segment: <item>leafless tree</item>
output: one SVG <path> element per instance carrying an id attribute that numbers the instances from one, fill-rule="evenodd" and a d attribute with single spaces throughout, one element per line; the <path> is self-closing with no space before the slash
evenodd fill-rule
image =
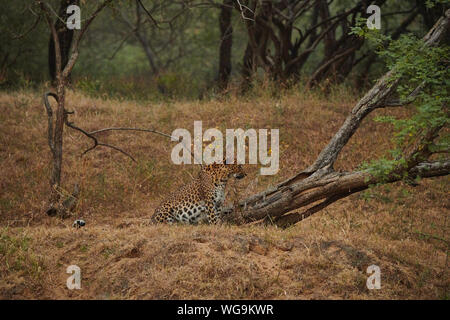
<path id="1" fill-rule="evenodd" d="M 65 108 L 65 90 L 71 72 L 77 60 L 79 53 L 79 46 L 84 35 L 92 22 L 95 18 L 112 0 L 105 0 L 100 3 L 92 14 L 84 23 L 72 44 L 67 63 L 63 67 L 63 58 L 61 52 L 59 34 L 55 26 L 54 20 L 59 18 L 58 16 L 54 17 L 54 11 L 47 1 L 35 0 L 39 5 L 52 34 L 55 52 L 56 93 L 45 93 L 44 98 L 48 119 L 48 141 L 52 156 L 52 170 L 50 179 L 51 191 L 49 199 L 49 208 L 46 212 L 51 215 L 57 214 L 61 214 L 67 209 L 62 206 L 61 199 L 61 174 L 63 155 L 63 137 L 64 125 L 69 124 L 68 117 L 70 113 Z M 55 115 L 53 115 L 53 111 L 48 101 L 48 96 L 52 96 L 57 101 L 57 105 Z"/>
<path id="2" fill-rule="evenodd" d="M 232 34 L 233 32 L 231 20 L 233 8 L 233 0 L 224 0 L 221 8 L 219 20 L 220 32 L 221 37 L 220 41 L 219 56 L 219 62 L 218 83 L 220 88 L 224 90 L 227 86 L 230 78 L 232 63 L 231 65 L 232 42 Z"/>

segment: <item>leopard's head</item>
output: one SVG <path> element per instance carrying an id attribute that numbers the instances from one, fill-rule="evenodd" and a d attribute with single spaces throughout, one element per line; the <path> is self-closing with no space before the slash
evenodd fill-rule
<path id="1" fill-rule="evenodd" d="M 238 164 L 226 164 L 225 161 L 222 163 L 215 163 L 202 166 L 202 172 L 207 174 L 213 178 L 213 181 L 217 181 L 226 182 L 230 178 L 243 179 L 246 175 L 242 165 Z"/>

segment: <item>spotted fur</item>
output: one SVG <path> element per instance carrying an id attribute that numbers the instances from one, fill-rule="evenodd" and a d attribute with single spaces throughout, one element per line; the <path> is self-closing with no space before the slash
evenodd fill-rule
<path id="1" fill-rule="evenodd" d="M 168 196 L 155 211 L 152 217 L 153 223 L 173 223 L 178 222 L 186 224 L 197 224 L 201 222 L 206 222 L 211 224 L 215 224 L 219 222 L 222 208 L 225 198 L 225 188 L 229 178 L 234 177 L 238 179 L 244 178 L 245 174 L 241 165 L 233 164 L 220 164 L 214 163 L 214 164 L 202 166 L 202 168 L 197 179 L 182 187 L 177 191 Z"/>

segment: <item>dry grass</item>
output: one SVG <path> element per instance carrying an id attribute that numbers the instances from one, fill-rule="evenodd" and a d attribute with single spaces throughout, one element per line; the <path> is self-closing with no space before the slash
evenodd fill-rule
<path id="1" fill-rule="evenodd" d="M 214 298 L 294 299 L 353 298 L 358 299 L 449 298 L 448 243 L 448 177 L 427 180 L 414 188 L 399 183 L 352 196 L 337 203 L 290 229 L 280 230 L 273 227 L 189 226 L 150 226 L 146 221 L 159 201 L 172 189 L 191 178 L 198 170 L 193 166 L 177 167 L 170 162 L 171 143 L 160 136 L 143 133 L 105 133 L 100 139 L 124 148 L 138 159 L 137 165 L 117 152 L 101 147 L 80 159 L 80 153 L 92 143 L 75 131 L 65 131 L 64 186 L 69 192 L 76 181 L 82 186 L 81 197 L 73 218 L 84 218 L 88 225 L 78 231 L 70 227 L 73 219 L 61 220 L 47 217 L 43 212 L 48 191 L 49 155 L 46 137 L 46 117 L 40 96 L 30 92 L 16 92 L 12 94 L 0 93 L 0 225 L 0 298 L 129 298 L 133 299 Z M 88 98 L 77 92 L 68 92 L 68 108 L 77 111 L 71 118 L 76 124 L 90 130 L 113 126 L 153 127 L 169 133 L 176 128 L 193 129 L 193 120 L 202 120 L 204 128 L 280 128 L 280 173 L 275 176 L 257 176 L 257 167 L 248 167 L 249 177 L 231 185 L 228 201 L 245 197 L 289 176 L 310 164 L 340 125 L 358 97 L 338 89 L 327 98 L 298 91 L 289 92 L 277 100 L 264 93 L 257 97 L 223 99 L 200 102 L 142 103 Z M 389 146 L 391 129 L 373 121 L 371 115 L 341 153 L 337 168 L 344 170 L 354 169 L 365 160 L 382 155 Z M 66 267 L 73 263 L 82 269 L 82 290 L 69 291 L 66 287 Z M 366 269 L 371 263 L 381 266 L 382 290 L 368 290 L 365 285 L 367 277 Z M 376 114 L 402 114 L 403 110 L 379 110 Z"/>

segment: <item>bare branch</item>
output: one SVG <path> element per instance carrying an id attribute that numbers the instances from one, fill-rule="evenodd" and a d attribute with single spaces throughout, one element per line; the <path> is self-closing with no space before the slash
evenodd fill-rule
<path id="1" fill-rule="evenodd" d="M 255 20 L 249 17 L 248 17 L 244 14 L 244 10 L 246 10 L 250 11 L 253 15 L 253 16 L 255 15 L 254 11 L 249 8 L 248 6 L 241 4 L 242 3 L 238 0 L 236 0 L 237 3 L 239 7 L 239 11 L 241 12 L 241 17 L 245 20 L 255 21 Z"/>
<path id="2" fill-rule="evenodd" d="M 119 148 L 115 146 L 109 144 L 103 143 L 98 142 L 97 138 L 83 129 L 80 128 L 74 125 L 73 122 L 69 122 L 66 116 L 65 119 L 65 123 L 67 126 L 80 132 L 94 141 L 94 145 L 83 152 L 82 155 L 86 154 L 88 152 L 93 150 L 98 146 L 102 146 L 110 148 L 120 152 L 127 156 L 135 162 L 137 162 L 130 154 Z M 66 110 L 66 115 L 72 114 L 75 112 L 67 112 Z"/>
<path id="3" fill-rule="evenodd" d="M 275 225 L 283 227 L 287 227 L 301 221 L 322 210 L 331 204 L 347 196 L 345 193 L 341 195 L 331 196 L 318 204 L 302 212 L 297 212 L 285 215 L 275 220 Z"/>
<path id="4" fill-rule="evenodd" d="M 136 0 L 145 12 L 154 25 L 155 26 L 158 28 L 160 28 L 159 24 L 158 23 L 153 17 L 151 14 L 145 7 L 142 3 L 141 0 Z"/>
<path id="5" fill-rule="evenodd" d="M 168 134 L 152 129 L 133 128 L 123 127 L 114 127 L 112 128 L 106 128 L 90 132 L 91 135 L 103 132 L 110 131 L 137 131 L 153 133 L 173 139 L 175 139 L 174 137 Z"/>
<path id="6" fill-rule="evenodd" d="M 312 84 L 316 81 L 318 76 L 329 66 L 335 62 L 341 59 L 354 52 L 357 48 L 358 47 L 350 47 L 350 48 L 341 53 L 336 55 L 331 59 L 325 63 L 318 69 L 316 70 L 312 76 L 311 76 L 309 81 L 307 82 L 306 87 L 310 88 Z"/>
<path id="7" fill-rule="evenodd" d="M 372 89 L 358 102 L 349 115 L 342 126 L 329 143 L 323 150 L 313 165 L 306 170 L 312 172 L 317 171 L 317 169 L 329 166 L 331 169 L 340 152 L 357 129 L 364 118 L 375 109 L 383 107 L 391 95 L 395 90 L 400 80 L 398 76 L 392 81 L 393 75 L 398 71 L 394 68 L 380 78 Z M 450 18 L 450 10 L 448 10 L 445 17 L 441 18 L 424 38 L 425 42 L 425 46 L 433 46 L 437 44 L 447 28 Z"/>
<path id="8" fill-rule="evenodd" d="M 168 134 L 152 129 L 133 128 L 123 127 L 114 127 L 112 128 L 105 128 L 90 132 L 89 134 L 92 135 L 99 133 L 110 131 L 138 131 L 143 132 L 154 133 L 171 139 L 171 141 L 177 141 L 182 143 L 183 148 L 187 151 L 198 161 L 200 159 L 196 159 L 190 148 L 187 147 L 182 140 L 180 136 L 178 139 Z"/>
<path id="9" fill-rule="evenodd" d="M 125 43 L 130 36 L 132 33 L 133 35 L 133 31 L 131 31 L 126 34 L 120 42 L 120 43 L 108 59 L 109 60 L 115 59 L 114 58 L 117 53 L 118 53 Z"/>

